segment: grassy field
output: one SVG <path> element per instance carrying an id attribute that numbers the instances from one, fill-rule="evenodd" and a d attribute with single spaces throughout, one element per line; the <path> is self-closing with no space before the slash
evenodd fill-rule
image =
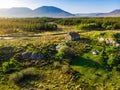
<path id="1" fill-rule="evenodd" d="M 116 45 L 119 43 L 120 37 L 120 30 L 91 30 L 93 31 L 87 30 L 80 30 L 76 29 L 72 24 L 72 26 L 58 25 L 58 30 L 56 31 L 47 31 L 38 33 L 34 32 L 31 33 L 27 32 L 26 36 L 40 36 L 36 38 L 16 38 L 8 40 L 0 40 L 0 90 L 120 90 L 120 47 Z M 41 59 L 43 60 L 32 60 L 28 58 L 24 58 L 21 56 L 25 53 L 30 53 L 28 52 L 36 53 L 41 52 L 44 56 L 45 57 Z M 69 32 L 78 32 L 80 35 L 80 40 L 76 41 L 71 41 L 67 39 L 66 39 L 68 31 Z M 111 42 L 107 43 L 106 41 L 100 42 L 99 38 L 107 39 L 108 40 L 115 41 L 115 43 L 111 45 Z M 55 49 L 60 43 L 64 43 L 60 50 Z M 3 34 L 2 32 L 1 36 L 8 36 L 15 35 L 10 33 Z M 15 33 L 19 36 L 25 36 L 25 34 L 21 34 Z M 97 52 L 97 54 L 93 54 L 93 50 Z"/>

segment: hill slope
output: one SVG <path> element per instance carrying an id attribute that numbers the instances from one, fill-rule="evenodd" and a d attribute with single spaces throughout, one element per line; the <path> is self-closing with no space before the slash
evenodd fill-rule
<path id="1" fill-rule="evenodd" d="M 70 13 L 56 7 L 50 6 L 43 6 L 38 8 L 34 10 L 33 9 L 33 13 L 37 16 L 41 16 L 54 17 L 65 17 L 74 16 L 74 15 Z"/>
<path id="2" fill-rule="evenodd" d="M 8 9 L 0 9 L 0 17 L 70 17 L 74 16 L 74 15 L 70 13 L 56 7 L 50 6 L 44 6 L 40 7 L 34 10 L 32 10 L 26 7 L 21 7 L 17 8 L 19 7 L 15 7 Z"/>
<path id="3" fill-rule="evenodd" d="M 75 16 L 80 17 L 119 17 L 120 15 L 120 9 L 116 9 L 116 10 L 106 13 L 82 13 L 78 14 L 80 13 L 76 14 L 75 15 Z"/>
<path id="4" fill-rule="evenodd" d="M 0 9 L 0 17 L 22 17 L 31 16 L 32 10 L 28 8 L 24 7 L 12 7 L 14 8 L 4 9 Z"/>
<path id="5" fill-rule="evenodd" d="M 111 12 L 106 14 L 106 15 L 111 16 L 120 16 L 120 9 L 117 9 Z"/>

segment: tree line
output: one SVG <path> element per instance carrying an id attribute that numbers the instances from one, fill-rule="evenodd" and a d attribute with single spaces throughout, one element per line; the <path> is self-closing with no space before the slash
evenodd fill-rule
<path id="1" fill-rule="evenodd" d="M 71 26 L 76 26 L 77 29 L 82 30 L 113 30 L 120 29 L 120 17 L 98 17 L 100 18 L 96 17 L 91 17 L 89 18 L 71 18 L 57 19 L 56 22 L 57 24 Z"/>

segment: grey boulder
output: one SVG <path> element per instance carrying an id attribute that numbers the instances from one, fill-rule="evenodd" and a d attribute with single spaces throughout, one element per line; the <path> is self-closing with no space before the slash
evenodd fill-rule
<path id="1" fill-rule="evenodd" d="M 39 52 L 25 52 L 23 53 L 22 54 L 22 58 L 26 59 L 37 60 L 42 60 L 43 58 L 43 54 Z"/>

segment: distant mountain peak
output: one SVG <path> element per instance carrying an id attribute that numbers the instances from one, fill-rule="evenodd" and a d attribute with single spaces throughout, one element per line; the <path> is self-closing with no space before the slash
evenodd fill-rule
<path id="1" fill-rule="evenodd" d="M 59 8 L 52 6 L 41 6 L 43 7 L 39 7 L 36 9 L 32 11 L 35 13 L 39 13 L 39 15 L 47 16 L 54 17 L 65 17 L 74 16 L 74 15 Z"/>
<path id="2" fill-rule="evenodd" d="M 39 7 L 33 10 L 29 9 L 31 8 L 23 7 L 14 7 L 7 9 L 3 10 L 5 9 L 0 9 L 0 17 L 71 17 L 75 15 L 73 14 L 72 14 L 61 9 L 53 6 L 41 6 L 43 7 Z"/>
<path id="3" fill-rule="evenodd" d="M 53 6 L 41 6 L 43 7 L 39 7 L 33 10 L 27 7 L 14 7 L 6 9 L 0 9 L 0 17 L 55 17 L 60 18 L 64 17 L 62 18 L 67 17 L 112 17 L 110 16 L 115 17 L 119 17 L 120 15 L 120 9 L 117 9 L 111 12 L 107 13 L 93 13 L 83 14 L 85 13 L 77 14 L 72 14 L 57 7 Z"/>
<path id="4" fill-rule="evenodd" d="M 120 9 L 117 9 L 111 12 L 109 13 L 120 14 Z"/>
<path id="5" fill-rule="evenodd" d="M 58 8 L 54 6 L 42 6 L 40 7 L 47 8 L 51 8 L 49 7 L 54 8 Z"/>

